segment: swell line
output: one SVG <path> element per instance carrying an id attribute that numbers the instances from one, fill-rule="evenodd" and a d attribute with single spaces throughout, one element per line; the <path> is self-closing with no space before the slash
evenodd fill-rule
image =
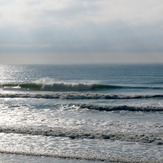
<path id="1" fill-rule="evenodd" d="M 134 105 L 136 106 L 122 105 L 98 105 L 90 104 L 86 104 L 80 103 L 82 104 L 70 104 L 67 106 L 71 108 L 86 109 L 92 110 L 103 111 L 108 111 L 106 112 L 115 111 L 125 111 L 140 112 L 138 111 L 145 112 L 159 112 L 163 111 L 163 107 L 155 106 L 138 106 Z"/>
<path id="2" fill-rule="evenodd" d="M 47 99 L 71 99 L 75 100 L 84 99 L 96 99 L 94 100 L 103 99 L 107 100 L 112 99 L 145 99 L 149 99 L 154 98 L 152 99 L 159 98 L 163 98 L 163 94 L 159 94 L 143 95 L 132 95 L 114 94 L 107 94 L 89 93 L 80 93 L 64 92 L 44 93 L 32 93 L 29 92 L 25 93 L 0 93 L 0 98 L 34 98 L 39 99 L 40 98 Z"/>
<path id="3" fill-rule="evenodd" d="M 50 136 L 57 137 L 67 137 L 71 139 L 105 139 L 114 141 L 116 140 L 132 142 L 149 143 L 153 143 L 157 145 L 163 145 L 163 135 L 158 133 L 143 133 L 123 132 L 113 132 L 109 130 L 93 130 L 75 129 L 56 128 L 44 128 L 28 127 L 18 128 L 0 127 L 0 133 L 13 133 L 17 134 L 34 135 Z"/>
<path id="4" fill-rule="evenodd" d="M 100 84 L 97 83 L 93 84 L 78 83 L 70 84 L 72 83 L 58 82 L 55 82 L 51 83 L 11 83 L 1 84 L 0 88 L 1 87 L 4 90 L 20 90 L 37 91 L 96 91 L 101 90 L 118 89 L 163 89 L 163 87 L 158 87 L 140 86 L 124 86 L 118 85 Z"/>

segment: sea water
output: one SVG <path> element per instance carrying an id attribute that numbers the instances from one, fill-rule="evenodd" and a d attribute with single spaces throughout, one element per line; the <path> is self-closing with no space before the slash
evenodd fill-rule
<path id="1" fill-rule="evenodd" d="M 1 161 L 6 160 L 6 154 L 11 154 L 13 160 L 15 156 L 19 156 L 19 161 L 31 156 L 30 162 L 62 162 L 61 157 L 67 160 L 64 162 L 106 162 L 151 163 L 163 163 L 163 65 L 0 65 L 0 72 L 0 158 Z"/>

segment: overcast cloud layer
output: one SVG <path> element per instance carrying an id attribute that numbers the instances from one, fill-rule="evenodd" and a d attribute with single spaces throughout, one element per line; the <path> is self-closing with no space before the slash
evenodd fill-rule
<path id="1" fill-rule="evenodd" d="M 141 62 L 154 63 L 163 62 L 163 0 L 44 0 L 0 0 L 0 63 L 57 63 L 61 64 L 68 63 L 110 63 Z"/>

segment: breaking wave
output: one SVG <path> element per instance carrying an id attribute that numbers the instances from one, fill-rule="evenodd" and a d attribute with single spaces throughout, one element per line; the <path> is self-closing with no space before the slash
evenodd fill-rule
<path id="1" fill-rule="evenodd" d="M 57 82 L 55 83 L 48 84 L 36 83 L 20 83 L 6 84 L 2 84 L 1 87 L 4 90 L 21 90 L 42 91 L 89 91 L 105 89 L 112 89 L 121 88 L 121 86 L 110 85 L 98 84 L 89 84 L 79 83 L 73 84 L 67 83 Z"/>
<path id="2" fill-rule="evenodd" d="M 6 127 L 0 127 L 0 133 L 13 133 L 17 134 L 34 135 L 52 136 L 55 137 L 67 137 L 71 139 L 106 139 L 114 141 L 116 140 L 133 142 L 148 143 L 153 143 L 157 145 L 163 145 L 163 139 L 162 134 L 156 133 L 142 133 L 124 132 L 115 132 L 108 130 L 93 130 L 75 129 L 57 128 L 51 128 L 23 127 L 12 128 Z"/>
<path id="3" fill-rule="evenodd" d="M 1 84 L 1 88 L 4 90 L 20 90 L 37 91 L 96 91 L 101 90 L 118 89 L 163 89 L 163 87 L 150 87 L 142 86 L 138 87 L 130 86 L 112 85 L 106 84 L 101 84 L 95 83 L 95 84 L 77 83 L 69 83 L 61 82 L 43 83 L 36 82 L 32 83 L 15 83 L 5 84 Z"/>

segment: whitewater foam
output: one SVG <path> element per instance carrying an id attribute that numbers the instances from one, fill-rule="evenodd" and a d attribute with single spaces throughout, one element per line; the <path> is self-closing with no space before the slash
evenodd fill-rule
<path id="1" fill-rule="evenodd" d="M 108 139 L 114 141 L 116 140 L 133 142 L 148 143 L 153 143 L 157 145 L 163 145 L 163 135 L 158 133 L 144 133 L 124 132 L 114 132 L 110 130 L 92 130 L 76 129 L 56 128 L 54 127 L 50 128 L 28 127 L 17 127 L 12 128 L 6 127 L 0 127 L 0 133 L 11 133 L 27 135 L 41 135 L 45 136 L 62 137 L 67 137 L 71 139 Z"/>

